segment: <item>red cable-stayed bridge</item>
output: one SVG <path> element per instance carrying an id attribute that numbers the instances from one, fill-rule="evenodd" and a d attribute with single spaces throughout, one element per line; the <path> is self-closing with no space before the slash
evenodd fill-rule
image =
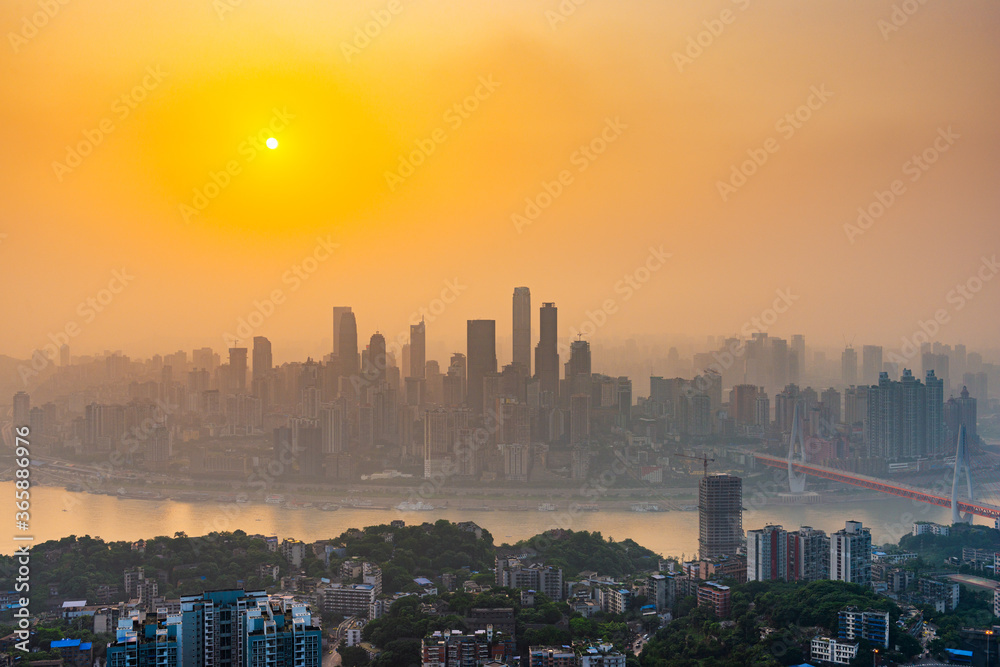
<path id="1" fill-rule="evenodd" d="M 996 519 L 1000 518 L 1000 506 L 985 503 L 978 501 L 956 499 L 954 506 L 952 498 L 935 494 L 925 490 L 880 479 L 808 463 L 762 454 L 753 454 L 757 461 L 767 466 L 793 470 L 798 473 L 826 479 L 842 483 L 939 506 L 955 509 L 964 514 L 981 516 Z"/>

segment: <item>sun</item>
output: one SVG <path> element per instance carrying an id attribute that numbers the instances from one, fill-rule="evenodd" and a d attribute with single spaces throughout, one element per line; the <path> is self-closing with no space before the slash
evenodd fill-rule
<path id="1" fill-rule="evenodd" d="M 278 142 L 276 138 L 270 137 L 265 142 L 267 147 L 272 150 L 277 148 Z"/>

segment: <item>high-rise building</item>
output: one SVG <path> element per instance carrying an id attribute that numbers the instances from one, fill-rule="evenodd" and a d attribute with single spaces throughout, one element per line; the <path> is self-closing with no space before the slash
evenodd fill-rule
<path id="1" fill-rule="evenodd" d="M 747 581 L 788 580 L 788 542 L 789 534 L 779 525 L 769 525 L 761 529 L 747 531 Z"/>
<path id="2" fill-rule="evenodd" d="M 581 339 L 572 342 L 570 346 L 570 356 L 566 379 L 570 388 L 570 395 L 583 394 L 592 394 L 591 383 L 592 375 L 590 343 Z"/>
<path id="3" fill-rule="evenodd" d="M 627 431 L 631 430 L 632 392 L 632 384 L 630 379 L 625 376 L 619 376 L 616 383 L 617 389 L 618 426 Z"/>
<path id="4" fill-rule="evenodd" d="M 360 375 L 360 360 L 358 348 L 358 338 L 355 314 L 349 308 L 341 314 L 337 339 L 339 343 L 337 354 L 341 368 L 341 375 L 345 378 L 354 378 Z"/>
<path id="5" fill-rule="evenodd" d="M 703 476 L 699 482 L 699 554 L 702 559 L 712 559 L 722 556 L 735 556 L 741 545 L 743 536 L 742 523 L 742 479 L 731 475 L 719 474 Z"/>
<path id="6" fill-rule="evenodd" d="M 181 652 L 181 641 L 182 619 L 180 615 L 143 614 L 134 611 L 135 615 L 119 620 L 115 632 L 116 640 L 108 645 L 106 651 L 106 663 L 108 667 L 182 667 L 188 663 L 183 662 Z"/>
<path id="7" fill-rule="evenodd" d="M 419 323 L 410 326 L 409 371 L 409 377 L 421 379 L 425 377 L 426 350 L 426 336 L 425 323 L 422 318 Z"/>
<path id="8" fill-rule="evenodd" d="M 12 415 L 14 427 L 30 426 L 30 397 L 28 393 L 23 391 L 17 391 L 13 397 L 13 408 Z"/>
<path id="9" fill-rule="evenodd" d="M 363 374 L 369 386 L 377 387 L 380 383 L 386 379 L 386 370 L 388 366 L 388 359 L 386 349 L 386 342 L 384 337 L 380 332 L 375 332 L 371 337 L 369 342 L 366 366 Z"/>
<path id="10" fill-rule="evenodd" d="M 842 354 L 842 381 L 846 386 L 857 385 L 858 363 L 857 350 L 851 346 L 847 346 Z"/>
<path id="11" fill-rule="evenodd" d="M 342 318 L 345 313 L 351 313 L 353 309 L 349 306 L 335 306 L 333 309 L 333 354 L 339 357 L 341 349 L 341 337 L 340 335 L 342 323 Z"/>
<path id="12" fill-rule="evenodd" d="M 482 414 L 484 409 L 483 399 L 484 391 L 484 378 L 488 375 L 497 373 L 495 320 L 468 320 L 467 325 L 467 403 L 475 414 Z"/>
<path id="13" fill-rule="evenodd" d="M 543 393 L 548 392 L 553 401 L 559 396 L 559 359 L 557 333 L 558 311 L 554 303 L 549 302 L 541 305 L 539 319 L 539 330 L 540 338 L 535 350 L 535 373 L 539 381 L 539 391 Z"/>
<path id="14" fill-rule="evenodd" d="M 247 349 L 234 347 L 229 349 L 230 389 L 236 393 L 242 393 L 246 391 L 247 381 Z"/>
<path id="15" fill-rule="evenodd" d="M 254 382 L 265 377 L 270 373 L 273 363 L 272 356 L 271 343 L 266 337 L 260 336 L 253 337 L 252 379 Z"/>
<path id="16" fill-rule="evenodd" d="M 789 382 L 797 384 L 801 381 L 802 377 L 805 373 L 806 357 L 806 351 L 805 336 L 800 334 L 791 335 L 791 348 L 789 354 Z"/>
<path id="17" fill-rule="evenodd" d="M 515 287 L 513 295 L 513 348 L 512 361 L 523 365 L 527 375 L 531 375 L 531 306 L 530 291 L 528 287 Z"/>
<path id="18" fill-rule="evenodd" d="M 883 359 L 883 349 L 881 346 L 869 345 L 864 345 L 862 349 L 862 371 L 861 382 L 865 385 L 872 385 L 878 382 L 879 375 L 882 371 Z"/>
<path id="19" fill-rule="evenodd" d="M 930 370 L 926 378 L 926 385 L 915 378 L 909 369 L 904 369 L 900 381 L 891 381 L 886 371 L 880 374 L 878 386 L 872 387 L 868 393 L 867 418 L 864 429 L 870 455 L 895 460 L 939 454 L 947 450 L 945 425 L 946 417 L 943 402 L 943 382 Z"/>
<path id="20" fill-rule="evenodd" d="M 831 580 L 845 581 L 868 586 L 871 582 L 871 535 L 869 529 L 863 527 L 861 522 L 855 521 L 847 521 L 844 529 L 838 531 L 830 536 L 830 562 L 829 575 Z"/>
<path id="21" fill-rule="evenodd" d="M 814 529 L 808 526 L 802 526 L 799 530 L 788 534 L 788 581 L 813 581 L 829 579 L 830 549 L 830 540 L 824 531 Z"/>
<path id="22" fill-rule="evenodd" d="M 734 417 L 738 428 L 756 424 L 756 401 L 759 391 L 757 386 L 748 384 L 742 384 L 734 386 L 731 395 L 730 415 Z"/>
<path id="23" fill-rule="evenodd" d="M 977 399 L 971 396 L 968 387 L 964 387 L 958 399 L 953 397 L 945 404 L 944 417 L 946 432 L 946 439 L 945 448 L 949 453 L 957 441 L 960 428 L 964 426 L 966 431 L 966 436 L 969 442 L 974 442 L 978 441 L 977 420 Z"/>

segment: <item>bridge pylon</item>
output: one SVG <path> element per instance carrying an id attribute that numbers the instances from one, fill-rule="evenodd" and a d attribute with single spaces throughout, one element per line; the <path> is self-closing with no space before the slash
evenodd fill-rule
<path id="1" fill-rule="evenodd" d="M 805 463 L 805 450 L 800 411 L 800 402 L 796 401 L 793 412 L 792 427 L 789 445 L 787 469 L 788 473 L 789 489 L 792 493 L 805 493 L 806 474 L 802 472 L 796 472 L 793 467 L 793 463 Z M 798 452 L 794 447 L 798 442 Z M 795 460 L 796 452 L 799 458 Z"/>
<path id="2" fill-rule="evenodd" d="M 952 524 L 963 522 L 972 524 L 973 520 L 973 513 L 968 513 L 963 517 L 958 506 L 958 492 L 960 475 L 964 468 L 969 503 L 975 500 L 972 483 L 966 430 L 965 426 L 961 425 L 958 433 L 955 468 L 954 472 L 951 499 Z"/>

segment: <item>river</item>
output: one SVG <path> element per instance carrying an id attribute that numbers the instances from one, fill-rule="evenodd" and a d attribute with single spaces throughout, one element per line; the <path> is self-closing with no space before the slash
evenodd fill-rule
<path id="1" fill-rule="evenodd" d="M 629 538 L 665 557 L 693 556 L 697 551 L 698 517 L 697 511 L 635 512 L 624 510 L 605 510 L 594 512 L 569 512 L 567 501 L 557 502 L 558 511 L 481 511 L 452 508 L 428 511 L 370 510 L 343 507 L 335 512 L 312 508 L 294 509 L 261 503 L 237 504 L 233 503 L 132 500 L 105 495 L 69 492 L 59 487 L 32 487 L 29 532 L 19 534 L 34 536 L 34 543 L 75 535 L 88 535 L 109 541 L 134 540 L 183 532 L 194 537 L 216 530 L 234 530 L 296 538 L 307 542 L 336 537 L 348 529 L 386 523 L 399 518 L 411 525 L 439 519 L 474 522 L 490 531 L 496 543 L 513 542 L 555 527 L 594 531 L 617 540 Z M 859 520 L 872 529 L 873 543 L 895 542 L 917 519 L 949 524 L 951 510 L 885 495 L 876 501 L 794 505 L 765 502 L 744 512 L 743 524 L 746 531 L 772 522 L 793 530 L 804 524 L 830 532 L 843 528 L 845 520 Z M 0 483 L 0 497 L 14 498 L 14 483 Z M 7 537 L 2 552 L 8 554 L 23 543 Z M 12 506 L 10 535 L 16 534 Z M 977 517 L 977 523 L 989 523 Z"/>

